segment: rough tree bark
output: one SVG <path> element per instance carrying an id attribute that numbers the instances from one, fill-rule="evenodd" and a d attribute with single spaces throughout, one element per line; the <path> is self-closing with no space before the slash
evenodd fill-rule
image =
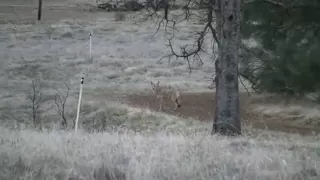
<path id="1" fill-rule="evenodd" d="M 215 12 L 216 18 L 216 29 L 220 45 L 219 48 L 218 58 L 216 62 L 216 108 L 214 120 L 212 133 L 217 133 L 225 135 L 237 135 L 241 134 L 240 107 L 239 98 L 238 75 L 238 59 L 240 44 L 240 28 L 241 12 L 242 0 L 216 0 Z"/>
<path id="2" fill-rule="evenodd" d="M 42 0 L 39 0 L 38 5 L 38 21 L 40 21 L 42 16 Z"/>

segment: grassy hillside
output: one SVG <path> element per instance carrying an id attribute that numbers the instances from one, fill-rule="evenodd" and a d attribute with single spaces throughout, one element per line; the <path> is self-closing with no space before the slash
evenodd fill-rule
<path id="1" fill-rule="evenodd" d="M 145 94 L 151 92 L 150 80 L 156 80 L 179 87 L 182 92 L 194 93 L 213 92 L 208 87 L 211 83 L 209 79 L 213 74 L 214 68 L 212 61 L 214 55 L 211 49 L 211 37 L 207 38 L 205 44 L 206 53 L 201 56 L 204 63 L 202 67 L 197 61 L 190 62 L 194 70 L 190 76 L 187 62 L 182 59 L 169 61 L 159 59 L 171 52 L 166 45 L 166 37 L 162 28 L 154 37 L 156 24 L 149 21 L 138 24 L 133 24 L 143 15 L 139 13 L 127 13 L 125 21 L 113 21 L 114 13 L 91 11 L 85 4 L 95 5 L 95 1 L 59 0 L 44 2 L 43 22 L 36 22 L 36 1 L 0 1 L 0 125 L 0 180 L 24 179 L 29 180 L 81 180 L 108 180 L 112 179 L 151 180 L 174 179 L 178 180 L 193 179 L 279 179 L 283 180 L 300 179 L 319 179 L 320 154 L 319 135 L 306 136 L 263 130 L 258 130 L 245 126 L 242 137 L 230 138 L 209 135 L 213 122 L 198 121 L 197 118 L 185 117 L 180 114 L 172 115 L 153 111 L 149 108 L 130 107 L 124 97 L 130 94 Z M 272 97 L 266 96 L 268 100 L 253 99 L 251 105 L 242 107 L 258 114 L 274 115 L 296 119 L 295 123 L 300 125 L 312 119 L 312 126 L 316 126 L 320 115 L 317 106 L 298 102 L 282 103 L 276 98 L 277 102 L 266 102 Z M 194 42 L 195 32 L 203 27 L 195 18 L 188 23 L 178 24 L 179 32 L 175 34 L 174 47 L 178 50 L 181 45 Z M 76 109 L 80 79 L 85 76 L 83 99 L 80 118 L 80 131 L 75 135 L 72 130 Z M 37 82 L 37 94 L 42 97 L 35 129 L 31 112 L 32 81 Z M 57 111 L 55 99 L 66 95 L 68 87 L 70 89 L 65 107 L 68 128 L 61 130 L 61 117 Z M 89 59 L 89 32 L 93 32 L 93 59 Z M 14 7 L 7 5 L 31 5 Z M 258 121 L 261 117 L 255 115 L 254 119 Z M 240 90 L 245 92 L 243 85 Z"/>

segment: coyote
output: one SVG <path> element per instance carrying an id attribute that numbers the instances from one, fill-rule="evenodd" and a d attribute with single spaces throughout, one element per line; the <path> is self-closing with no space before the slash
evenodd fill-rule
<path id="1" fill-rule="evenodd" d="M 159 80 L 156 84 L 151 81 L 151 85 L 154 92 L 158 100 L 160 105 L 159 110 L 162 111 L 162 106 L 164 99 L 169 99 L 173 102 L 175 106 L 174 111 L 181 107 L 182 106 L 181 103 L 180 92 L 176 89 L 170 86 L 159 86 L 160 82 Z"/>

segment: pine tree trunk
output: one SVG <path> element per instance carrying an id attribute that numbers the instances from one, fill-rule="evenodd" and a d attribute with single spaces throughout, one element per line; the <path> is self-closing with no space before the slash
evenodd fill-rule
<path id="1" fill-rule="evenodd" d="M 219 133 L 225 135 L 237 135 L 241 134 L 240 109 L 238 79 L 238 59 L 240 44 L 240 34 L 241 6 L 242 0 L 216 0 L 217 9 L 215 10 L 217 27 L 216 27 L 218 38 L 220 43 L 218 57 L 216 64 L 216 108 L 213 129 L 213 133 Z"/>

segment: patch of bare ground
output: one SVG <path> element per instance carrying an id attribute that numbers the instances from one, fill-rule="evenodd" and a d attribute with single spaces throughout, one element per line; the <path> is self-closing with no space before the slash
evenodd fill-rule
<path id="1" fill-rule="evenodd" d="M 294 102 L 280 101 L 279 98 L 271 97 L 265 98 L 265 96 L 253 95 L 250 96 L 246 93 L 240 93 L 241 113 L 241 118 L 244 125 L 251 126 L 258 129 L 264 129 L 292 133 L 298 133 L 304 135 L 320 132 L 320 124 L 315 123 L 316 119 L 311 125 L 304 122 L 310 120 L 303 114 L 303 110 L 300 111 L 296 109 L 289 111 L 290 107 L 295 107 Z M 213 121 L 215 106 L 215 99 L 213 93 L 185 93 L 181 95 L 182 99 L 182 106 L 178 111 L 173 111 L 173 105 L 169 100 L 165 101 L 163 112 L 174 115 L 186 118 L 191 117 L 203 121 Z M 129 105 L 151 109 L 158 112 L 159 106 L 158 102 L 153 94 L 135 94 L 126 96 L 126 100 Z M 291 114 L 295 112 L 295 116 Z M 298 119 L 300 116 L 300 122 Z M 305 109 L 306 105 L 304 105 Z"/>

